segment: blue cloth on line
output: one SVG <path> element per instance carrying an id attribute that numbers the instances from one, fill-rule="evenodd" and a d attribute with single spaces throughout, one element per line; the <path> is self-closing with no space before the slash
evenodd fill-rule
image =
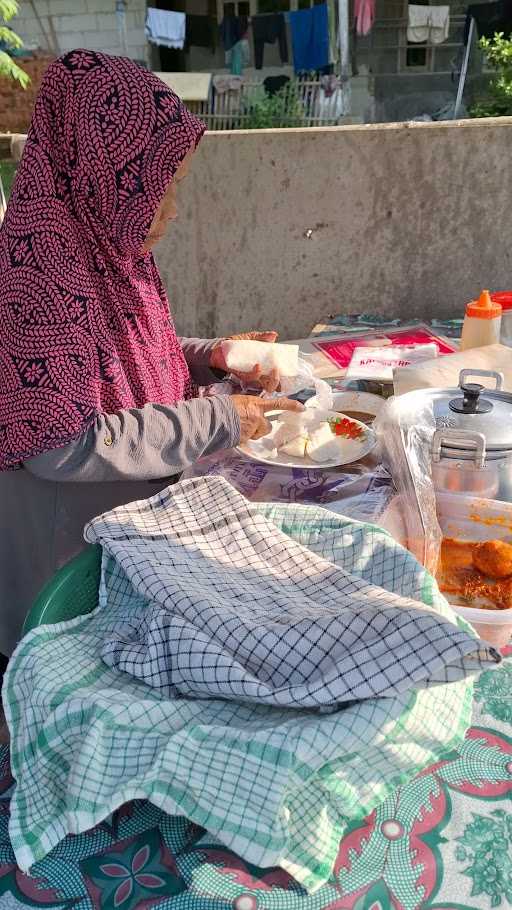
<path id="1" fill-rule="evenodd" d="M 314 71 L 324 68 L 329 65 L 329 47 L 328 14 L 327 3 L 302 10 L 290 12 L 290 22 L 293 52 L 294 69 L 296 73 Z"/>

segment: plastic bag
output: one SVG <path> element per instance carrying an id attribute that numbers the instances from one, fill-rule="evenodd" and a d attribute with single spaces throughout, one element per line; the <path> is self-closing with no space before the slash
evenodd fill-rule
<path id="1" fill-rule="evenodd" d="M 305 390 L 314 390 L 314 394 L 306 403 L 305 408 L 316 408 L 327 411 L 333 411 L 333 394 L 331 386 L 325 381 L 316 377 L 312 363 L 308 362 L 306 356 L 302 354 L 298 357 L 299 371 L 295 377 L 281 377 L 281 387 L 279 392 L 274 393 L 274 397 L 291 396 L 299 393 Z"/>
<path id="2" fill-rule="evenodd" d="M 352 464 L 345 471 L 308 468 L 294 469 L 263 464 L 251 460 L 235 451 L 210 455 L 196 463 L 183 474 L 184 479 L 201 476 L 219 475 L 224 477 L 250 501 L 313 504 L 355 520 L 379 524 L 379 519 L 391 502 L 394 492 L 390 475 L 382 466 L 376 463 L 371 466 L 361 463 Z"/>
<path id="3" fill-rule="evenodd" d="M 280 389 L 273 393 L 260 392 L 265 398 L 272 398 L 287 397 L 296 395 L 305 390 L 311 390 L 315 393 L 307 400 L 306 408 L 320 408 L 324 410 L 333 410 L 333 393 L 330 385 L 326 381 L 316 378 L 312 362 L 308 362 L 307 355 L 299 354 L 298 361 L 298 373 L 292 377 L 281 376 Z M 258 391 L 251 386 L 244 386 L 237 377 L 230 375 L 227 380 L 230 387 L 231 393 L 242 388 L 242 392 L 253 392 Z M 219 388 L 219 385 L 211 386 L 212 390 Z M 207 390 L 202 394 L 208 394 Z"/>
<path id="4" fill-rule="evenodd" d="M 420 562 L 435 576 L 437 570 L 442 536 L 437 518 L 435 493 L 431 471 L 431 457 L 432 439 L 436 426 L 432 402 L 428 401 L 420 410 L 414 412 L 414 424 L 410 413 L 404 412 L 401 398 L 391 398 L 377 417 L 373 426 L 378 438 L 384 465 L 389 469 L 398 495 L 393 509 L 384 520 L 383 526 L 388 528 L 398 542 L 406 546 Z"/>

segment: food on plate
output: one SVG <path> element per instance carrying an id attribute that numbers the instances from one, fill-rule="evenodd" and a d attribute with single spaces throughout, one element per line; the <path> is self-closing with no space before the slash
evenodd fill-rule
<path id="1" fill-rule="evenodd" d="M 366 412 L 358 411 L 354 411 L 350 409 L 347 409 L 346 413 L 348 417 L 360 422 L 369 426 L 373 423 L 375 419 L 375 415 Z"/>
<path id="2" fill-rule="evenodd" d="M 339 453 L 339 444 L 333 432 L 333 426 L 331 422 L 324 422 L 319 425 L 310 429 L 306 443 L 305 451 L 305 455 L 309 457 L 314 461 L 320 463 L 334 459 Z"/>
<path id="3" fill-rule="evenodd" d="M 503 540 L 491 540 L 476 545 L 473 550 L 473 563 L 476 569 L 484 575 L 499 579 L 509 578 L 512 574 L 512 545 Z"/>
<path id="4" fill-rule="evenodd" d="M 278 448 L 278 451 L 289 456 L 303 458 L 305 457 L 306 447 L 308 439 L 308 433 L 304 430 L 291 438 L 284 444 Z"/>
<path id="5" fill-rule="evenodd" d="M 503 571 L 506 566 L 506 560 L 495 555 L 504 553 L 502 546 L 495 546 L 506 542 L 500 541 L 489 541 L 494 545 L 482 551 L 483 543 L 458 540 L 453 538 L 444 538 L 442 542 L 440 568 L 438 575 L 439 588 L 442 592 L 459 598 L 475 608 L 500 610 L 512 608 L 512 578 L 490 573 L 489 569 Z M 485 572 L 476 567 L 478 563 L 486 568 Z M 481 560 L 482 552 L 487 554 L 487 560 Z M 489 553 L 493 554 L 494 564 L 489 557 Z M 506 544 L 511 551 L 512 546 Z"/>
<path id="6" fill-rule="evenodd" d="M 364 428 L 358 425 L 357 423 L 345 416 L 341 415 L 338 417 L 330 419 L 331 428 L 335 435 L 351 439 L 361 439 L 364 435 Z"/>
<path id="7" fill-rule="evenodd" d="M 340 438 L 361 441 L 365 438 L 365 429 L 343 415 L 334 415 L 330 412 L 317 409 L 311 409 L 300 413 L 285 412 L 272 422 L 271 431 L 259 442 L 268 451 L 297 458 L 308 458 L 319 464 L 335 460 L 340 454 Z"/>

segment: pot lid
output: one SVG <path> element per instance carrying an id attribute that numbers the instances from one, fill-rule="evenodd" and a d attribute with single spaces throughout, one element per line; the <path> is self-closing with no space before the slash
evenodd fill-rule
<path id="1" fill-rule="evenodd" d="M 485 438 L 487 452 L 512 452 L 512 395 L 499 391 L 490 391 L 480 384 L 462 382 L 457 391 L 446 390 L 446 394 L 439 396 L 435 402 L 434 411 L 437 427 L 457 430 L 461 432 L 481 433 Z M 461 434 L 459 442 L 451 446 L 446 442 L 444 448 L 465 448 Z"/>
<path id="2" fill-rule="evenodd" d="M 393 399 L 393 411 L 402 426 L 417 426 L 425 409 L 433 414 L 437 430 L 448 430 L 442 437 L 441 452 L 443 457 L 463 457 L 475 451 L 475 435 L 482 436 L 487 458 L 494 459 L 512 455 L 512 394 L 502 390 L 503 376 L 498 372 L 465 369 L 460 372 L 458 388 L 440 389 L 428 388 L 410 392 Z M 473 380 L 484 378 L 493 380 L 495 388 L 489 390 Z"/>

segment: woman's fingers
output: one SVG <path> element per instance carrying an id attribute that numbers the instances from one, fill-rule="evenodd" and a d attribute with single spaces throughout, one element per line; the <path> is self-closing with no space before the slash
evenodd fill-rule
<path id="1" fill-rule="evenodd" d="M 258 399 L 260 405 L 264 414 L 274 410 L 284 410 L 288 411 L 301 412 L 305 410 L 304 405 L 297 401 L 282 397 L 283 398 L 271 399 Z"/>
<path id="2" fill-rule="evenodd" d="M 277 342 L 278 337 L 278 333 L 274 331 L 260 332 L 253 331 L 255 332 L 247 332 L 229 336 L 229 340 L 253 340 L 271 343 Z"/>
<path id="3" fill-rule="evenodd" d="M 277 332 L 273 331 L 269 332 L 255 332 L 249 333 L 250 337 L 250 340 L 254 340 L 269 343 L 275 343 L 279 337 Z"/>
<path id="4" fill-rule="evenodd" d="M 280 377 L 279 373 L 276 369 L 272 369 L 269 374 L 262 374 L 261 366 L 257 364 L 252 371 L 244 373 L 237 372 L 235 375 L 246 387 L 252 384 L 258 384 L 266 393 L 272 393 L 278 389 L 280 382 Z"/>
<path id="5" fill-rule="evenodd" d="M 298 402 L 286 398 L 270 399 L 264 399 L 247 395 L 232 395 L 231 400 L 240 420 L 240 442 L 244 442 L 251 438 L 258 439 L 268 434 L 271 429 L 271 423 L 265 418 L 265 414 L 274 410 L 288 410 L 299 412 L 304 411 L 304 406 Z"/>
<path id="6" fill-rule="evenodd" d="M 249 385 L 252 383 L 256 383 L 261 384 L 262 380 L 262 373 L 260 365 L 256 364 L 250 372 L 238 372 L 234 373 L 241 382 L 245 385 Z"/>
<path id="7" fill-rule="evenodd" d="M 280 376 L 278 370 L 274 368 L 269 374 L 260 377 L 260 384 L 263 390 L 268 393 L 272 393 L 276 391 L 279 387 L 280 383 Z"/>
<path id="8" fill-rule="evenodd" d="M 252 438 L 256 440 L 265 436 L 271 431 L 272 427 L 270 421 L 266 420 L 265 418 L 261 418 L 254 432 L 253 433 Z"/>

